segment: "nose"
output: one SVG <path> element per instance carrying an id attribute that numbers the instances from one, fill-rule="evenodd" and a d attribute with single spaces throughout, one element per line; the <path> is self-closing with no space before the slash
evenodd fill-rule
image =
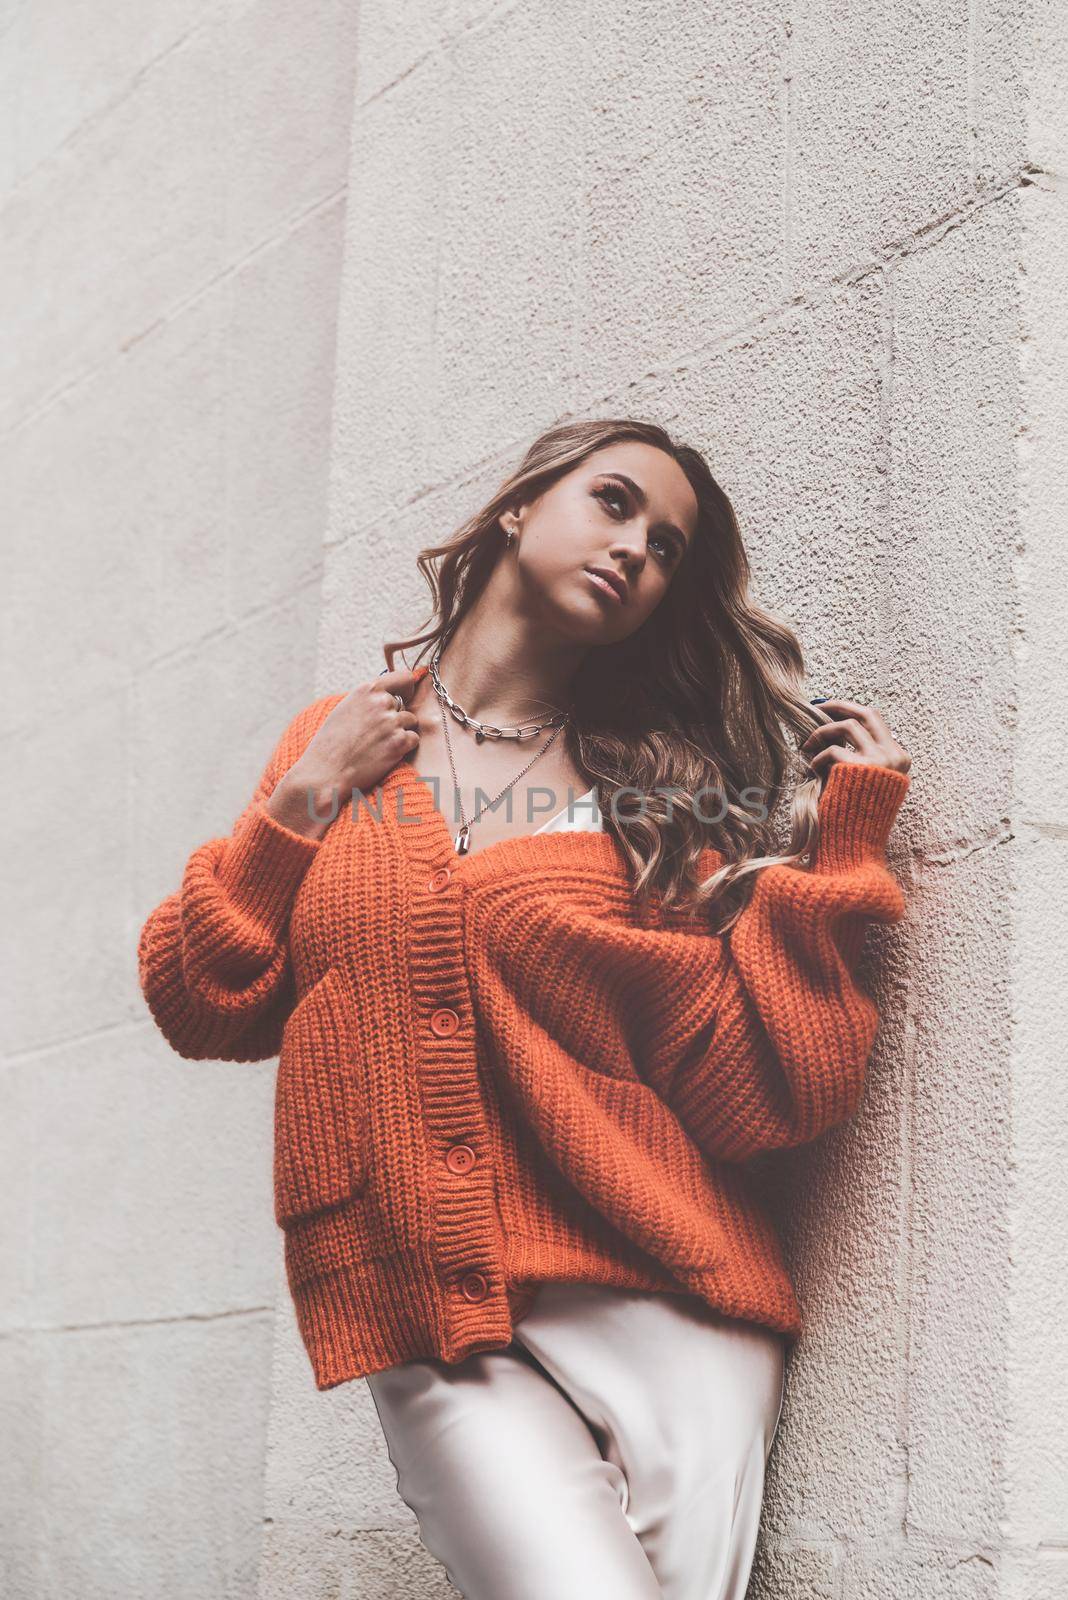
<path id="1" fill-rule="evenodd" d="M 637 538 L 629 539 L 621 535 L 610 545 L 610 554 L 614 558 L 622 561 L 627 568 L 632 568 L 636 571 L 640 572 L 646 560 L 644 542 L 638 543 Z"/>

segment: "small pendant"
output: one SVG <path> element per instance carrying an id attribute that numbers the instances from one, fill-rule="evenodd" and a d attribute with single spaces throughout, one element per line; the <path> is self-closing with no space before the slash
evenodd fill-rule
<path id="1" fill-rule="evenodd" d="M 481 729 L 476 729 L 475 733 L 476 743 L 480 744 L 484 742 L 485 736 Z"/>
<path id="2" fill-rule="evenodd" d="M 469 852 L 469 841 L 470 825 L 465 823 L 461 828 L 455 837 L 454 844 L 455 852 L 459 855 L 463 855 Z"/>

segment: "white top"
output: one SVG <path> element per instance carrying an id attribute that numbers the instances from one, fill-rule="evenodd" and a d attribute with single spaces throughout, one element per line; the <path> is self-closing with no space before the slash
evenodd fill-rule
<path id="1" fill-rule="evenodd" d="M 591 787 L 585 794 L 576 797 L 569 807 L 568 804 L 534 831 L 538 834 L 551 831 L 604 831 L 603 821 L 596 797 L 596 787 Z"/>

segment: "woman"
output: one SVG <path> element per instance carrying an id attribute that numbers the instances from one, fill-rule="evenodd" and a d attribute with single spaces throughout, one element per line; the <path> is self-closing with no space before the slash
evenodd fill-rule
<path id="1" fill-rule="evenodd" d="M 290 722 L 234 831 L 193 851 L 180 887 L 147 918 L 139 945 L 140 982 L 153 1015 L 178 1052 L 193 1059 L 262 1060 L 277 1054 L 274 1193 L 297 1320 L 319 1389 L 366 1377 L 404 1497 L 427 1545 L 467 1600 L 742 1599 L 752 1564 L 766 1464 L 782 1408 L 785 1348 L 801 1333 L 801 1313 L 747 1161 L 815 1138 L 856 1110 L 877 1023 L 875 1004 L 854 979 L 867 920 L 897 921 L 905 904 L 883 854 L 912 763 L 875 708 L 832 699 L 815 711 L 802 690 L 802 655 L 792 632 L 750 598 L 748 565 L 731 506 L 700 455 L 649 423 L 605 420 L 549 429 L 478 516 L 418 560 L 436 598 L 432 624 L 404 644 L 431 652 L 415 672 L 388 667 L 376 680 L 315 701 Z M 790 798 L 789 839 L 778 837 L 782 797 Z"/>

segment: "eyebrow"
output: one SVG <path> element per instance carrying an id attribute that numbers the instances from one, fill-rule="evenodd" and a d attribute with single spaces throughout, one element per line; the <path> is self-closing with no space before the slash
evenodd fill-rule
<path id="1" fill-rule="evenodd" d="M 616 479 L 628 487 L 640 506 L 644 509 L 648 504 L 648 498 L 642 487 L 626 474 L 615 470 L 609 470 L 600 475 Z M 666 520 L 662 520 L 654 525 L 654 531 L 666 530 L 675 534 L 681 542 L 683 552 L 687 549 L 689 541 L 684 531 L 675 524 Z"/>

